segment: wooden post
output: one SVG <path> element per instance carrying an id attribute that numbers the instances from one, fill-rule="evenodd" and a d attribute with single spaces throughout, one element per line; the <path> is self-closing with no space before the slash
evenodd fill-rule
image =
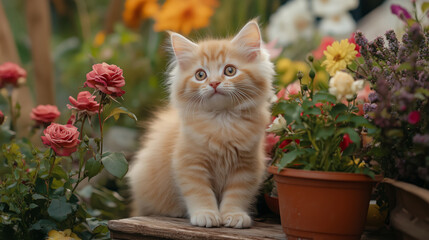
<path id="1" fill-rule="evenodd" d="M 124 6 L 125 2 L 124 0 L 111 0 L 109 5 L 105 19 L 104 30 L 105 34 L 108 35 L 113 32 L 114 28 L 114 24 L 119 20 L 121 19 Z"/>
<path id="2" fill-rule="evenodd" d="M 14 40 L 13 35 L 10 29 L 9 23 L 4 11 L 3 6 L 0 0 L 0 64 L 9 61 L 20 65 L 20 60 Z M 25 86 L 21 86 L 15 90 L 12 97 L 13 101 L 13 105 L 15 106 L 16 102 L 19 102 L 21 106 L 21 116 L 18 120 L 17 125 L 17 133 L 20 137 L 28 135 L 30 127 L 33 123 L 29 115 L 34 105 L 31 93 L 27 85 L 23 85 Z"/>
<path id="3" fill-rule="evenodd" d="M 49 6 L 49 0 L 26 0 L 26 6 L 27 28 L 31 42 L 31 49 L 35 75 L 35 81 L 36 99 L 38 104 L 55 104 L 54 78 L 53 75 L 53 66 L 51 56 L 51 24 Z"/>

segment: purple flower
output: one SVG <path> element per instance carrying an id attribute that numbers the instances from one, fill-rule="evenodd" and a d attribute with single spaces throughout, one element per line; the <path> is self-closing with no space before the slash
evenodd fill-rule
<path id="1" fill-rule="evenodd" d="M 425 135 L 420 134 L 416 134 L 413 138 L 413 143 L 420 144 L 425 146 L 429 146 L 429 134 L 423 134 Z"/>
<path id="2" fill-rule="evenodd" d="M 389 48 L 389 50 L 396 53 L 398 51 L 399 47 L 399 43 L 395 33 L 393 30 L 388 30 L 385 35 L 388 42 Z"/>
<path id="3" fill-rule="evenodd" d="M 410 19 L 411 17 L 410 13 L 404 8 L 401 6 L 396 4 L 392 4 L 391 7 L 391 12 L 397 16 L 401 19 L 403 20 Z"/>
<path id="4" fill-rule="evenodd" d="M 372 103 L 374 103 L 378 101 L 379 100 L 378 95 L 377 93 L 373 92 L 369 94 L 368 97 L 369 101 Z"/>

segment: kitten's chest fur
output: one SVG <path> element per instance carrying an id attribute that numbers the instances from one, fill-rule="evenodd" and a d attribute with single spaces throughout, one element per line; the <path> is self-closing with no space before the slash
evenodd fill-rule
<path id="1" fill-rule="evenodd" d="M 181 128 L 182 136 L 187 143 L 190 144 L 200 151 L 202 158 L 209 171 L 213 189 L 219 199 L 226 180 L 233 170 L 241 166 L 250 164 L 254 165 L 255 157 L 262 146 L 262 140 L 264 135 L 265 123 L 268 118 L 268 111 L 253 112 L 224 112 L 208 114 L 198 114 L 182 122 Z"/>

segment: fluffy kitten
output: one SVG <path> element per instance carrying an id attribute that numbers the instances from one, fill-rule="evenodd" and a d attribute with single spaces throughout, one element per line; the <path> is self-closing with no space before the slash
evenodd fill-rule
<path id="1" fill-rule="evenodd" d="M 274 70 L 267 53 L 261 48 L 261 34 L 256 21 L 251 21 L 231 40 L 210 40 L 194 43 L 177 33 L 170 33 L 172 47 L 175 56 L 169 76 L 170 98 L 170 106 L 165 110 L 157 114 L 157 118 L 151 123 L 142 148 L 137 154 L 128 176 L 133 198 L 133 216 L 146 215 L 162 215 L 176 217 L 189 217 L 191 224 L 204 227 L 214 227 L 223 225 L 227 227 L 244 228 L 251 226 L 251 219 L 247 212 L 257 193 L 265 172 L 264 155 L 264 131 L 269 120 L 269 100 L 272 96 L 272 81 Z"/>

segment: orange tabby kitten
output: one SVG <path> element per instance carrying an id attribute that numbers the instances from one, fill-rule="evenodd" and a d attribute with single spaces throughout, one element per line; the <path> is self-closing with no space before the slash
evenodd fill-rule
<path id="1" fill-rule="evenodd" d="M 146 215 L 162 215 L 176 217 L 189 217 L 191 224 L 204 227 L 215 227 L 223 225 L 227 227 L 242 228 L 250 227 L 251 219 L 248 214 L 248 210 L 258 191 L 265 172 L 264 153 L 264 131 L 269 121 L 269 99 L 273 96 L 272 85 L 274 70 L 267 53 L 261 48 L 261 34 L 256 21 L 251 21 L 231 40 L 210 40 L 194 43 L 177 33 L 170 33 L 172 47 L 175 56 L 169 76 L 170 98 L 170 106 L 159 114 L 151 124 L 142 148 L 137 154 L 128 176 L 133 198 L 133 216 Z"/>

